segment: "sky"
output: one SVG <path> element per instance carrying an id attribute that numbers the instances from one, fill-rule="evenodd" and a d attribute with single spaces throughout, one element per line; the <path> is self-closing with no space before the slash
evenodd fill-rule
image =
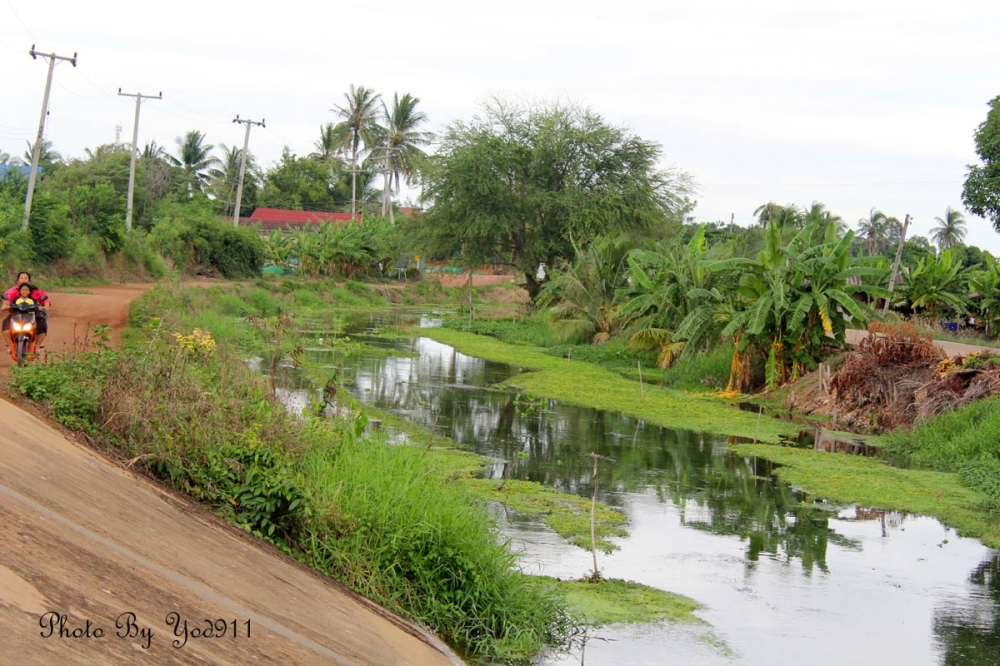
<path id="1" fill-rule="evenodd" d="M 695 218 L 750 224 L 756 207 L 769 201 L 804 206 L 818 200 L 853 226 L 874 207 L 896 218 L 912 215 L 911 234 L 927 235 L 948 206 L 961 209 L 961 190 L 968 166 L 977 162 L 972 135 L 986 117 L 989 101 L 1000 93 L 1000 3 L 995 0 L 810 2 L 801 0 L 509 1 L 501 3 L 424 0 L 420 2 L 190 1 L 163 3 L 0 0 L 0 150 L 20 156 L 37 131 L 48 64 L 27 54 L 32 44 L 41 52 L 78 56 L 77 68 L 65 62 L 55 68 L 45 134 L 63 156 L 84 157 L 84 149 L 115 141 L 115 125 L 122 125 L 121 141 L 131 141 L 135 99 L 117 96 L 117 91 L 164 96 L 142 104 L 138 144 L 153 140 L 173 153 L 177 136 L 198 128 L 212 145 L 241 145 L 245 131 L 232 118 L 266 119 L 266 128 L 253 128 L 249 148 L 263 167 L 276 162 L 286 144 L 295 154 L 307 155 L 351 84 L 369 86 L 389 98 L 396 92 L 418 96 L 432 132 L 474 115 L 491 95 L 521 101 L 564 101 L 583 105 L 663 147 L 664 164 L 688 171 L 697 183 Z M 967 214 L 968 242 L 1000 256 L 1000 237 L 986 221 Z"/>

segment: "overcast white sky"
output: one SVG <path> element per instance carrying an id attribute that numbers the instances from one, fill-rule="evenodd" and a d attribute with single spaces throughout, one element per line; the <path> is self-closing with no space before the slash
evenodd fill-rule
<path id="1" fill-rule="evenodd" d="M 900 219 L 908 212 L 914 219 L 914 233 L 926 235 L 948 205 L 958 208 L 967 165 L 976 161 L 972 133 L 986 117 L 988 101 L 1000 93 L 1000 3 L 996 0 L 867 0 L 673 1 L 510 0 L 500 3 L 437 0 L 362 2 L 227 2 L 216 0 L 161 2 L 0 0 L 0 149 L 19 156 L 37 129 L 47 65 L 28 56 L 28 48 L 80 57 L 78 67 L 57 65 L 45 135 L 63 155 L 82 156 L 85 148 L 113 141 L 118 122 L 125 142 L 131 138 L 134 103 L 115 92 L 164 93 L 164 100 L 143 103 L 138 143 L 155 140 L 172 152 L 175 138 L 193 128 L 205 132 L 211 144 L 241 145 L 244 133 L 233 117 L 266 118 L 268 128 L 252 130 L 251 150 L 265 167 L 277 159 L 284 144 L 300 155 L 311 152 L 321 124 L 335 120 L 330 110 L 352 83 L 372 87 L 389 97 L 395 92 L 418 95 L 434 130 L 475 113 L 486 96 L 574 100 L 662 145 L 668 162 L 691 172 L 699 185 L 697 218 L 749 224 L 754 208 L 768 200 L 802 205 L 820 200 L 852 225 L 873 206 Z M 969 242 L 1000 255 L 1000 237 L 986 221 L 969 216 Z"/>

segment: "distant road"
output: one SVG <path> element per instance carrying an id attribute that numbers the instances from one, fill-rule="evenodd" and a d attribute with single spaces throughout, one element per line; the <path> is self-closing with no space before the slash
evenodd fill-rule
<path id="1" fill-rule="evenodd" d="M 954 342 L 934 340 L 934 344 L 941 348 L 949 357 L 976 353 L 982 351 L 990 351 L 1000 355 L 1000 349 L 986 346 L 980 346 Z M 867 331 L 848 329 L 845 336 L 848 344 L 855 346 L 859 344 L 862 339 L 868 335 Z"/>

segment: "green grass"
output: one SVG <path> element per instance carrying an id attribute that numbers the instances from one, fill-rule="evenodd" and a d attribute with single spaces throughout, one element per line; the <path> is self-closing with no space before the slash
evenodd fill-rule
<path id="1" fill-rule="evenodd" d="M 540 517 L 547 526 L 574 545 L 589 550 L 591 546 L 590 518 L 591 502 L 576 495 L 560 492 L 539 483 L 512 479 L 502 483 L 494 479 L 476 478 L 484 469 L 490 459 L 471 452 L 460 450 L 457 443 L 447 437 L 437 436 L 431 439 L 429 429 L 411 423 L 389 412 L 365 406 L 365 411 L 388 427 L 405 434 L 408 441 L 426 450 L 427 463 L 437 469 L 444 478 L 458 479 L 472 497 L 485 502 L 497 502 L 527 517 Z M 623 526 L 628 522 L 625 515 L 598 501 L 595 510 L 595 534 L 597 548 L 609 554 L 618 548 L 608 537 L 626 537 L 628 533 Z"/>
<path id="2" fill-rule="evenodd" d="M 991 548 L 1000 547 L 1000 518 L 983 508 L 984 498 L 961 483 L 957 474 L 892 467 L 877 459 L 762 444 L 740 444 L 732 447 L 738 454 L 763 458 L 779 464 L 774 474 L 781 480 L 805 491 L 838 502 L 852 503 L 867 507 L 876 507 L 932 516 L 957 529 L 964 536 L 978 538 Z"/>
<path id="3" fill-rule="evenodd" d="M 536 314 L 530 317 L 515 320 L 497 319 L 468 320 L 457 317 L 444 323 L 445 328 L 491 337 L 508 344 L 540 347 L 545 349 L 545 353 L 558 358 L 578 360 L 596 364 L 618 373 L 627 378 L 638 381 L 640 363 L 643 381 L 672 388 L 696 391 L 721 390 L 727 384 L 733 352 L 732 344 L 722 344 L 708 351 L 678 362 L 666 369 L 656 367 L 657 356 L 655 352 L 631 349 L 622 338 L 615 338 L 602 345 L 584 344 L 559 344 L 544 315 Z"/>
<path id="4" fill-rule="evenodd" d="M 768 442 L 777 442 L 782 437 L 797 434 L 797 426 L 765 416 L 758 421 L 757 415 L 729 405 L 719 399 L 646 385 L 641 396 L 639 383 L 628 379 L 615 372 L 585 361 L 560 359 L 546 354 L 543 349 L 506 344 L 494 339 L 445 328 L 420 329 L 420 334 L 453 346 L 463 353 L 485 359 L 509 364 L 527 371 L 508 380 L 506 384 L 533 395 L 552 398 L 573 404 L 619 412 L 662 426 L 750 438 Z"/>
<path id="5" fill-rule="evenodd" d="M 965 463 L 984 458 L 1000 458 L 1000 399 L 993 398 L 976 401 L 963 408 L 932 417 L 915 428 L 885 435 L 879 438 L 879 444 L 886 452 L 903 457 L 916 464 L 949 471 L 958 471 Z"/>
<path id="6" fill-rule="evenodd" d="M 473 496 L 487 502 L 499 502 L 525 517 L 542 517 L 545 523 L 562 537 L 567 539 L 574 545 L 589 550 L 591 546 L 590 519 L 591 501 L 578 496 L 558 491 L 534 482 L 511 479 L 504 482 L 493 479 L 474 479 L 466 479 L 464 484 Z M 609 554 L 618 548 L 608 540 L 609 537 L 626 537 L 629 533 L 622 527 L 627 521 L 626 516 L 598 501 L 595 508 L 595 534 L 596 548 Z"/>
<path id="7" fill-rule="evenodd" d="M 588 580 L 564 581 L 548 577 L 541 577 L 544 582 L 565 593 L 570 613 L 588 626 L 597 627 L 613 624 L 647 623 L 659 621 L 705 624 L 694 613 L 702 607 L 698 603 L 687 597 L 637 583 L 618 579 L 603 579 L 595 583 Z"/>

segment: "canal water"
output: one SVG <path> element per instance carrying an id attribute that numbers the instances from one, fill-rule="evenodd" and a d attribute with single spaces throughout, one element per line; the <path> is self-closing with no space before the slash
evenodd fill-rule
<path id="1" fill-rule="evenodd" d="M 352 339 L 383 347 L 389 352 L 359 356 L 337 363 L 322 341 L 324 325 L 316 321 L 309 353 L 322 364 L 329 357 L 355 398 L 425 426 L 495 460 L 488 475 L 529 480 L 589 498 L 592 491 L 590 452 L 604 456 L 598 475 L 598 498 L 628 516 L 629 537 L 615 540 L 618 551 L 597 557 L 602 576 L 626 579 L 689 596 L 703 605 L 701 626 L 664 624 L 606 627 L 591 631 L 586 645 L 576 644 L 569 653 L 539 655 L 535 663 L 546 666 L 577 664 L 599 665 L 692 664 L 929 665 L 980 666 L 1000 664 L 1000 566 L 996 552 L 930 518 L 865 507 L 831 504 L 774 480 L 770 463 L 730 453 L 727 438 L 654 426 L 630 417 L 516 393 L 495 386 L 518 372 L 516 368 L 471 357 L 422 336 L 391 340 L 370 335 L 416 315 L 367 315 L 345 326 Z M 519 551 L 526 572 L 573 579 L 588 574 L 593 566 L 590 553 L 567 543 L 538 520 L 498 511 L 504 530 Z M 304 407 L 317 389 L 287 381 L 284 393 L 287 403 Z M 422 324 L 434 324 L 433 316 L 422 315 Z"/>

